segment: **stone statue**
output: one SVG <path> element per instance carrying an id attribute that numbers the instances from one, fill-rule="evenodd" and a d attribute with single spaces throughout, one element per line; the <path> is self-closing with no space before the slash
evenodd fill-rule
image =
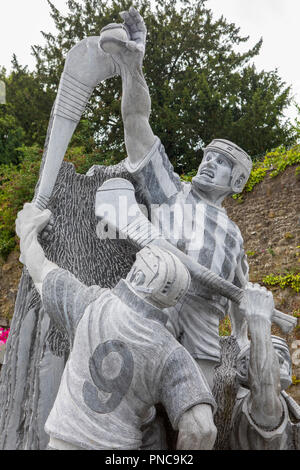
<path id="1" fill-rule="evenodd" d="M 158 137 L 154 136 L 149 123 L 151 103 L 147 85 L 142 72 L 142 64 L 145 50 L 146 28 L 143 19 L 132 6 L 129 11 L 121 13 L 125 25 L 112 24 L 105 27 L 100 37 L 100 47 L 111 56 L 122 79 L 123 92 L 122 97 L 122 113 L 127 154 L 125 165 L 134 180 L 144 188 L 144 193 L 148 203 L 151 207 L 151 221 L 163 237 L 198 263 L 237 287 L 246 288 L 248 280 L 248 267 L 243 247 L 243 240 L 239 229 L 228 217 L 221 205 L 226 196 L 241 192 L 250 174 L 252 166 L 251 158 L 238 145 L 223 139 L 215 139 L 204 149 L 204 156 L 198 171 L 191 184 L 181 182 L 179 176 L 173 172 L 173 168 Z M 228 312 L 231 316 L 234 333 L 242 344 L 247 338 L 247 325 L 239 311 L 238 305 L 230 302 L 210 288 L 191 285 L 189 291 L 176 306 L 169 309 L 170 316 L 168 327 L 197 361 L 212 388 L 214 369 L 220 358 L 219 331 L 219 322 Z"/>
<path id="2" fill-rule="evenodd" d="M 32 204 L 25 204 L 24 208 L 18 215 L 16 226 L 17 233 L 20 237 L 21 259 L 26 266 L 41 296 L 44 307 L 56 324 L 67 331 L 72 343 L 70 356 L 65 368 L 57 397 L 46 423 L 46 430 L 50 437 L 49 448 L 59 450 L 78 449 L 140 449 L 142 444 L 142 429 L 155 419 L 155 404 L 161 402 L 164 406 L 174 429 L 179 429 L 177 449 L 212 449 L 216 434 L 211 411 L 216 405 L 208 385 L 195 362 L 188 353 L 165 328 L 167 318 L 162 309 L 176 304 L 180 295 L 184 295 L 190 285 L 190 275 L 182 263 L 173 255 L 156 247 L 146 247 L 137 253 L 135 262 L 125 280 L 121 280 L 113 289 L 103 289 L 98 286 L 87 287 L 68 272 L 47 259 L 37 239 L 38 234 L 48 221 L 51 214 L 49 210 L 41 211 Z"/>

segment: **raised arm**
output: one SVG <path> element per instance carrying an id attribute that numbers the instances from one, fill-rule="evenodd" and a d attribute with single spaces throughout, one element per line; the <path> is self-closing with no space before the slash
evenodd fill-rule
<path id="1" fill-rule="evenodd" d="M 125 139 L 125 143 L 129 160 L 133 167 L 137 165 L 152 147 L 155 141 L 155 137 L 149 123 L 149 118 L 151 110 L 151 102 L 147 85 L 142 70 L 143 61 L 145 50 L 146 32 L 146 27 L 142 17 L 132 6 L 129 10 L 121 13 L 125 27 L 128 33 L 128 41 L 119 41 L 116 46 L 117 52 L 111 56 L 116 63 L 122 79 L 122 85 L 123 89 L 122 98 L 122 116 L 124 125 Z M 104 32 L 100 37 L 100 44 L 104 51 L 109 51 L 109 27 L 104 28 L 106 37 L 104 42 L 103 38 Z M 112 36 L 115 29 L 111 29 Z"/>

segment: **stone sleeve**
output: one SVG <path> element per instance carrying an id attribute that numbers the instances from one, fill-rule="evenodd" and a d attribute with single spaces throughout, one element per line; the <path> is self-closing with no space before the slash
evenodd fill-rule
<path id="1" fill-rule="evenodd" d="M 284 399 L 280 397 L 282 405 L 282 417 L 279 426 L 274 429 L 264 429 L 256 424 L 250 415 L 248 404 L 248 400 L 250 395 L 249 392 L 245 397 L 237 401 L 233 411 L 231 429 L 230 444 L 231 450 L 286 450 L 290 448 L 289 423 L 289 413 Z"/>
<path id="2" fill-rule="evenodd" d="M 211 405 L 214 413 L 216 410 L 216 404 L 205 378 L 194 360 L 183 347 L 179 347 L 170 354 L 164 366 L 161 377 L 160 394 L 159 399 L 165 408 L 171 423 L 174 429 L 178 429 L 178 424 L 180 419 L 184 412 L 196 405 L 203 403 Z"/>
<path id="3" fill-rule="evenodd" d="M 147 192 L 151 203 L 159 205 L 166 202 L 170 198 L 178 193 L 181 189 L 181 184 L 180 177 L 175 173 L 172 165 L 159 138 L 156 137 L 155 143 L 149 153 L 141 160 L 137 166 L 133 167 L 128 158 L 125 161 L 126 168 Z"/>
<path id="4" fill-rule="evenodd" d="M 60 268 L 52 271 L 48 274 L 43 282 L 42 291 L 42 301 L 45 311 L 56 326 L 60 329 L 65 330 L 70 338 L 74 338 L 76 328 L 79 321 L 88 305 L 100 296 L 102 289 L 98 286 L 94 286 L 88 287 L 82 283 L 68 271 Z"/>

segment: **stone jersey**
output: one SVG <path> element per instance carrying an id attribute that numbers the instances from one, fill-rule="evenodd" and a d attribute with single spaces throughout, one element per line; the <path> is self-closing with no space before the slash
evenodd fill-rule
<path id="1" fill-rule="evenodd" d="M 45 426 L 46 432 L 53 438 L 84 449 L 140 449 L 142 436 L 141 428 L 150 419 L 154 404 L 161 402 L 165 407 L 172 425 L 176 429 L 181 416 L 186 410 L 199 403 L 209 403 L 214 407 L 215 403 L 205 379 L 193 359 L 165 328 L 166 318 L 162 311 L 145 302 L 135 294 L 122 279 L 113 290 L 84 286 L 67 271 L 59 269 L 49 273 L 43 284 L 43 305 L 51 317 L 64 325 L 70 333 L 75 332 L 71 353 L 63 374 L 58 394 Z M 74 293 L 81 293 L 74 299 Z"/>
<path id="2" fill-rule="evenodd" d="M 201 197 L 191 183 L 182 183 L 174 170 L 159 139 L 157 137 L 153 147 L 146 157 L 134 168 L 126 158 L 125 164 L 128 170 L 142 187 L 151 210 L 150 218 L 152 223 L 158 228 L 162 236 L 199 263 L 223 278 L 239 287 L 245 286 L 248 278 L 248 267 L 243 247 L 243 241 L 239 228 L 227 216 L 225 209 L 213 205 Z M 191 288 L 182 301 L 171 312 L 169 326 L 171 331 L 175 334 L 194 357 L 218 361 L 220 356 L 218 320 L 228 312 L 229 302 L 225 297 L 215 294 L 211 290 L 204 287 L 195 289 L 191 284 Z"/>

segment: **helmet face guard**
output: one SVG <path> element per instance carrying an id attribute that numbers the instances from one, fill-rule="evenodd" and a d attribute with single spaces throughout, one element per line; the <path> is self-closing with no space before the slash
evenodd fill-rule
<path id="1" fill-rule="evenodd" d="M 233 167 L 231 181 L 231 186 L 233 193 L 237 193 L 241 192 L 249 177 L 252 169 L 252 161 L 249 155 L 242 149 L 235 144 L 230 141 L 223 139 L 214 139 L 204 150 L 204 155 L 210 151 L 217 153 L 223 154 L 233 163 Z"/>

